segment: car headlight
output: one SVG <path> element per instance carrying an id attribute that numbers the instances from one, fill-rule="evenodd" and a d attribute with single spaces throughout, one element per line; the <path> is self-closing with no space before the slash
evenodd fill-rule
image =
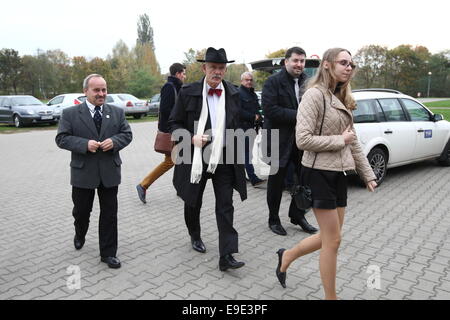
<path id="1" fill-rule="evenodd" d="M 27 110 L 27 112 L 29 115 L 33 115 L 35 113 L 34 110 Z"/>

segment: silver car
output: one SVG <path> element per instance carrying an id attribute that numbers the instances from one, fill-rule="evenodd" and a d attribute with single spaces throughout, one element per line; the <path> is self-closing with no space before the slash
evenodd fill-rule
<path id="1" fill-rule="evenodd" d="M 9 96 L 0 96 L 0 122 L 13 124 L 17 127 L 34 124 L 43 123 L 55 124 L 58 118 L 54 116 L 53 108 L 46 105 L 36 98 L 29 95 L 13 95 Z"/>
<path id="2" fill-rule="evenodd" d="M 149 111 L 149 108 L 147 102 L 143 100 L 141 100 L 130 94 L 123 93 L 113 94 L 107 94 L 106 103 L 116 106 L 124 109 L 126 116 L 132 115 L 135 119 L 139 119 L 143 116 L 146 116 Z"/>
<path id="3" fill-rule="evenodd" d="M 156 94 L 148 101 L 149 109 L 149 115 L 156 116 L 158 116 L 159 112 L 160 102 L 161 98 L 160 94 Z"/>
<path id="4" fill-rule="evenodd" d="M 48 102 L 47 105 L 53 107 L 55 117 L 58 118 L 61 116 L 61 112 L 66 108 L 76 105 L 81 104 L 85 99 L 85 97 L 83 93 L 71 93 L 67 94 L 62 94 L 55 97 Z"/>

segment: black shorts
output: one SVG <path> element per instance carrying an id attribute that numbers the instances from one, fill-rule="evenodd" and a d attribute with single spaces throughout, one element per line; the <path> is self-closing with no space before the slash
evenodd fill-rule
<path id="1" fill-rule="evenodd" d="M 347 188 L 348 182 L 347 177 L 343 172 L 322 170 L 318 169 L 313 169 L 306 167 L 302 167 L 301 171 L 300 180 L 302 184 L 310 186 L 312 195 L 313 202 L 312 207 L 320 209 L 335 209 L 338 207 L 347 207 Z"/>

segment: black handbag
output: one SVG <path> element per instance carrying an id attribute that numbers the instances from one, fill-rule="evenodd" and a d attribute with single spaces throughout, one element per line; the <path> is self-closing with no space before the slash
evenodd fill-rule
<path id="1" fill-rule="evenodd" d="M 294 174 L 294 185 L 291 191 L 291 195 L 295 202 L 297 208 L 302 211 L 307 212 L 311 209 L 312 205 L 312 193 L 309 185 L 300 183 L 299 179 L 297 174 Z M 325 96 L 323 95 L 324 106 L 324 110 L 319 135 L 321 135 L 324 121 L 326 106 Z M 317 153 L 316 153 L 313 164 L 311 169 L 313 169 L 317 158 Z M 305 179 L 308 180 L 309 182 L 309 179 Z M 300 161 L 301 164 L 301 158 Z M 309 178 L 309 174 L 308 177 Z"/>
<path id="2" fill-rule="evenodd" d="M 311 209 L 312 205 L 312 198 L 311 191 L 310 187 L 305 185 L 295 184 L 292 189 L 291 191 L 291 195 L 293 198 L 295 202 L 297 208 L 302 211 L 307 212 Z"/>

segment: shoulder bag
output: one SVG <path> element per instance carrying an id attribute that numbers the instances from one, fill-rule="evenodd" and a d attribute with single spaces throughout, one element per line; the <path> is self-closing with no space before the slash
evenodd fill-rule
<path id="1" fill-rule="evenodd" d="M 306 212 L 310 210 L 312 206 L 312 195 L 310 186 L 306 184 L 302 184 L 299 182 L 299 178 L 297 174 L 294 174 L 294 185 L 291 191 L 291 195 L 293 198 L 298 209 Z M 324 110 L 319 135 L 321 135 L 325 116 L 326 106 L 325 96 L 323 95 Z M 316 153 L 313 164 L 311 169 L 313 169 L 317 158 L 317 153 Z M 304 179 L 308 181 L 309 179 Z M 309 178 L 309 174 L 308 177 Z"/>
<path id="2" fill-rule="evenodd" d="M 155 141 L 154 148 L 155 151 L 166 155 L 170 155 L 174 146 L 174 141 L 171 140 L 171 133 L 166 133 L 159 130 L 158 130 Z M 175 95 L 175 103 L 176 105 L 177 96 L 177 92 L 174 86 L 171 84 L 173 87 Z M 160 121 L 160 111 L 159 113 L 159 117 L 158 122 Z"/>

